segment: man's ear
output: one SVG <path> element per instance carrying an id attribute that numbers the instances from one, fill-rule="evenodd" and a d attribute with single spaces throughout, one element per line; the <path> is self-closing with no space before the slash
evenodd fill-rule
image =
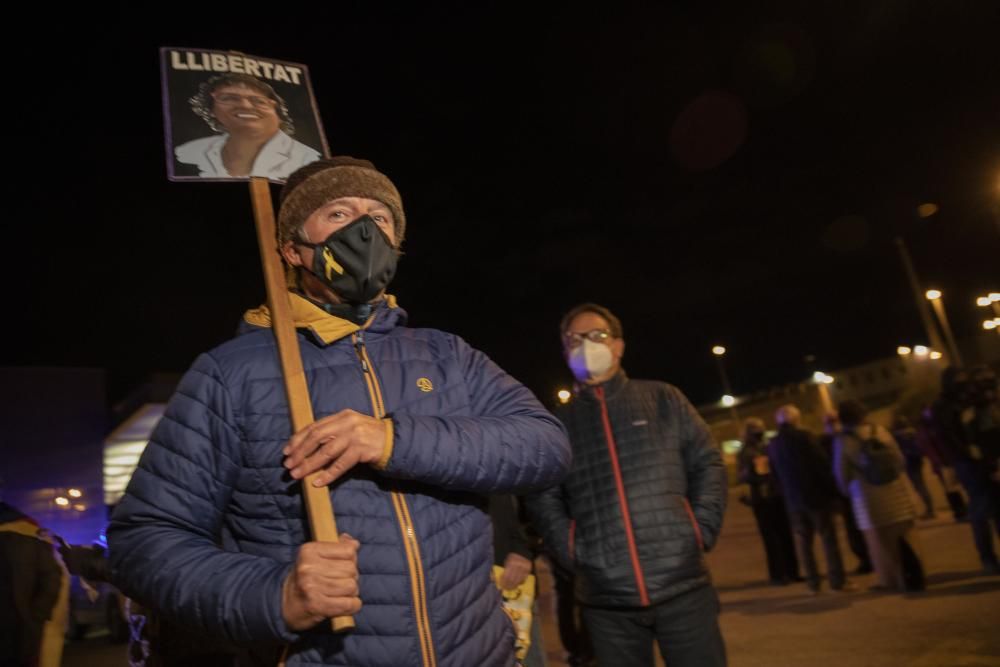
<path id="1" fill-rule="evenodd" d="M 281 246 L 280 251 L 281 254 L 289 266 L 302 266 L 304 263 L 299 247 L 292 241 L 288 240 Z"/>
<path id="2" fill-rule="evenodd" d="M 624 353 L 625 345 L 624 339 L 617 338 L 612 340 L 611 345 L 612 351 L 616 359 L 620 361 L 623 357 Z"/>

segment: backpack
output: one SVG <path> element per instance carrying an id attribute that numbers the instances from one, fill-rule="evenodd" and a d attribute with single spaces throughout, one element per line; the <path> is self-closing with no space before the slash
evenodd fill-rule
<path id="1" fill-rule="evenodd" d="M 876 429 L 875 425 L 869 425 L 869 436 L 865 439 L 856 433 L 851 433 L 860 441 L 861 445 L 856 465 L 864 480 L 872 485 L 879 486 L 891 483 L 899 477 L 902 469 L 895 454 L 889 445 L 876 438 Z"/>

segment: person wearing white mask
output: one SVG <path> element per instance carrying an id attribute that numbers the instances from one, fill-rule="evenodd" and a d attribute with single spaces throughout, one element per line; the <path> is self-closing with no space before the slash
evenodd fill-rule
<path id="1" fill-rule="evenodd" d="M 606 307 L 589 303 L 572 308 L 563 318 L 560 329 L 566 362 L 577 381 L 575 398 L 555 411 L 569 433 L 573 451 L 572 469 L 563 483 L 529 498 L 529 512 L 551 558 L 575 576 L 575 592 L 599 665 L 654 665 L 653 644 L 657 643 L 665 663 L 673 667 L 714 667 L 726 665 L 726 652 L 718 623 L 719 599 L 712 585 L 704 553 L 714 545 L 720 531 L 727 498 L 727 480 L 721 454 L 706 425 L 680 390 L 664 382 L 628 379 L 621 365 L 625 347 L 621 323 Z"/>

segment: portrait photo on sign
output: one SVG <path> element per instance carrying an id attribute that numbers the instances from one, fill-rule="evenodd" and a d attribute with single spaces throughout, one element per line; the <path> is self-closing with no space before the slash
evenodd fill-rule
<path id="1" fill-rule="evenodd" d="M 281 183 L 298 168 L 330 154 L 306 66 L 298 64 L 232 52 L 165 47 L 160 50 L 168 179 L 175 181 L 228 181 L 262 177 Z"/>

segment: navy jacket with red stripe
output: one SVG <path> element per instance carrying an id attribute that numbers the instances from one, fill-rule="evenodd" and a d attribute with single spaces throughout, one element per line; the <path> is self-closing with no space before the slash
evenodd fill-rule
<path id="1" fill-rule="evenodd" d="M 727 499 L 727 478 L 719 449 L 701 417 L 678 389 L 663 382 L 631 380 L 621 372 L 600 386 L 583 388 L 573 400 L 555 411 L 569 432 L 574 457 L 571 471 L 562 484 L 529 498 L 530 514 L 549 551 L 563 565 L 576 573 L 577 599 L 586 604 L 617 607 L 641 607 L 661 602 L 710 582 L 704 553 L 714 545 L 720 531 Z"/>

